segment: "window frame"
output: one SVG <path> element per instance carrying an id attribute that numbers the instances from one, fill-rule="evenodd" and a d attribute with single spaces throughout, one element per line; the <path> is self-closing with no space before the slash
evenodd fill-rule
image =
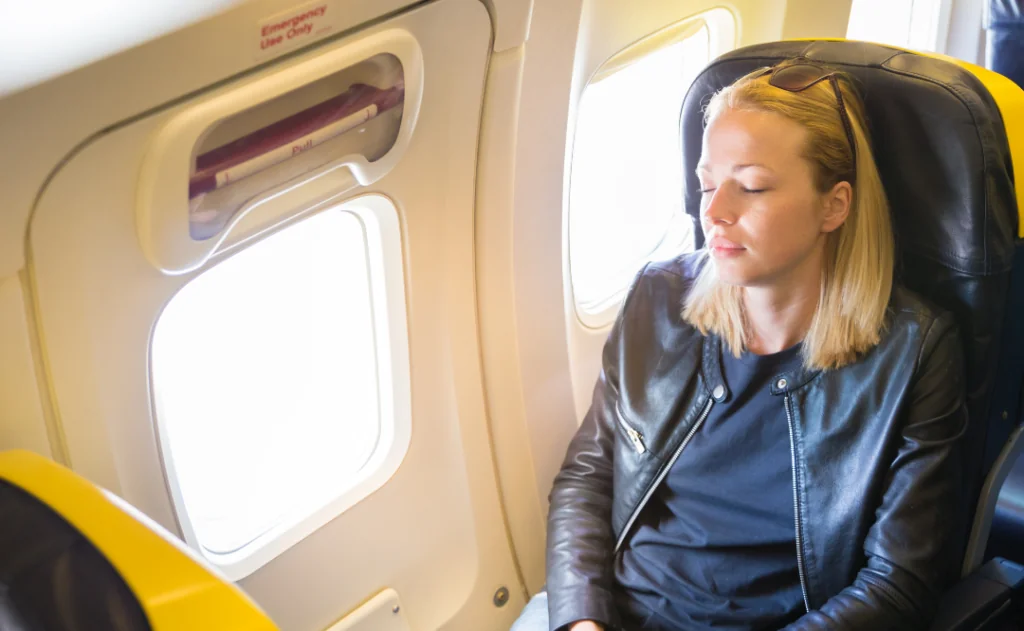
<path id="1" fill-rule="evenodd" d="M 252 574 L 316 531 L 377 491 L 397 472 L 408 451 L 412 435 L 411 386 L 406 295 L 401 229 L 397 206 L 388 198 L 379 194 L 367 194 L 300 215 L 258 239 L 271 238 L 280 231 L 323 212 L 338 211 L 350 213 L 362 224 L 365 238 L 378 370 L 380 435 L 377 447 L 351 485 L 315 510 L 301 517 L 287 516 L 238 549 L 229 553 L 216 553 L 202 547 L 189 516 L 179 484 L 165 419 L 159 412 L 158 396 L 153 377 L 153 336 L 164 310 L 158 315 L 150 332 L 147 353 L 150 408 L 157 438 L 163 482 L 170 497 L 175 520 L 186 544 L 223 573 L 230 581 L 238 581 Z M 196 278 L 225 260 L 218 255 L 180 285 L 175 294 Z M 245 250 L 233 247 L 229 256 Z"/>

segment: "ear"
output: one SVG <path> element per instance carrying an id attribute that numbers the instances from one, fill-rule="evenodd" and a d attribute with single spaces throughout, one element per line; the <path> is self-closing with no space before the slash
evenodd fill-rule
<path id="1" fill-rule="evenodd" d="M 852 203 L 853 192 L 850 183 L 842 180 L 823 196 L 823 207 L 824 213 L 821 228 L 822 232 L 829 233 L 839 228 L 848 218 Z"/>

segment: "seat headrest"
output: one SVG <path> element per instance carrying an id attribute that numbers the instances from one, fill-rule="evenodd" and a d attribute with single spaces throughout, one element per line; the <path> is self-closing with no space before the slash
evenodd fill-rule
<path id="1" fill-rule="evenodd" d="M 786 41 L 749 46 L 729 53 L 712 62 L 693 83 L 685 99 L 682 118 L 686 212 L 697 220 L 701 196 L 695 170 L 700 157 L 704 107 L 713 94 L 751 71 L 799 56 L 820 62 L 849 74 L 864 102 L 874 153 L 890 203 L 900 259 L 910 255 L 925 257 L 958 272 L 975 276 L 1009 271 L 1018 221 L 1010 152 L 999 108 L 982 82 L 970 71 L 950 61 L 874 44 L 849 41 Z M 697 243 L 703 243 L 698 229 Z"/>

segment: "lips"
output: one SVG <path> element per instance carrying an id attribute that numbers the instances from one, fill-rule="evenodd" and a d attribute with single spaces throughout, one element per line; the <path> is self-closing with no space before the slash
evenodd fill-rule
<path id="1" fill-rule="evenodd" d="M 717 236 L 710 239 L 709 243 L 709 247 L 714 250 L 720 250 L 724 251 L 733 250 L 739 251 L 745 249 L 739 244 L 720 236 Z"/>
<path id="2" fill-rule="evenodd" d="M 739 257 L 744 254 L 746 248 L 735 242 L 720 236 L 715 236 L 708 240 L 708 247 L 713 257 L 720 261 Z"/>

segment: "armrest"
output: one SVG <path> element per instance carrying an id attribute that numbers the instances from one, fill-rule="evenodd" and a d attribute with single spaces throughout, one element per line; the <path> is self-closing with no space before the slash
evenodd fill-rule
<path id="1" fill-rule="evenodd" d="M 1007 619 L 1024 598 L 1024 567 L 1006 559 L 994 558 L 963 579 L 945 594 L 936 616 L 931 627 L 931 631 L 973 631 L 983 629 Z"/>

